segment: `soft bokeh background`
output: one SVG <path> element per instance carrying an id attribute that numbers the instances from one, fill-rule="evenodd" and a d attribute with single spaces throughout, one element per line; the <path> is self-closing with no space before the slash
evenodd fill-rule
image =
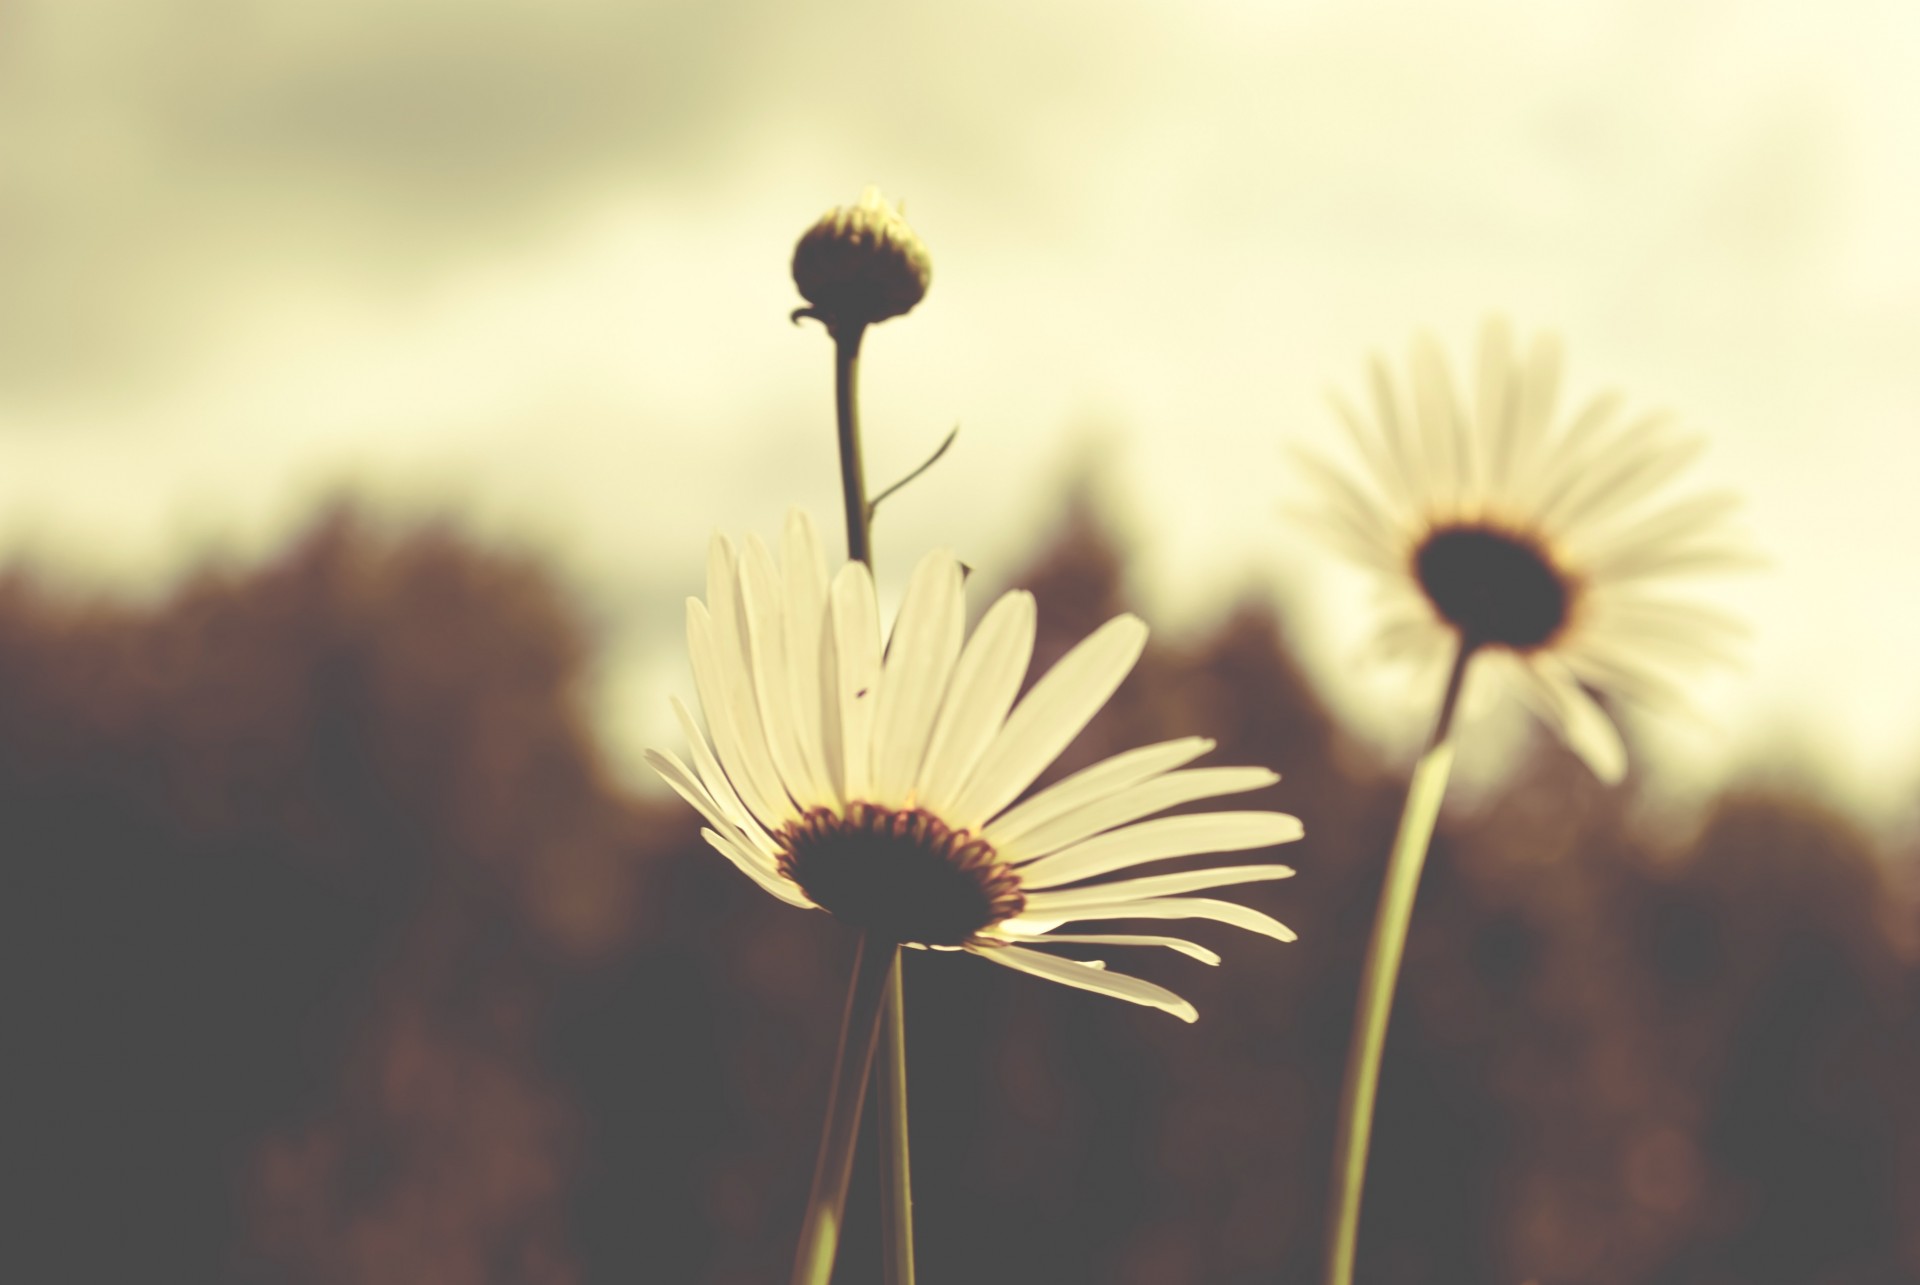
<path id="1" fill-rule="evenodd" d="M 1278 515 L 1296 491 L 1284 443 L 1335 444 L 1321 392 L 1427 325 L 1459 352 L 1489 310 L 1566 335 L 1575 394 L 1615 385 L 1712 436 L 1701 476 L 1741 488 L 1771 571 L 1712 591 L 1755 623 L 1750 668 L 1701 686 L 1705 723 L 1635 723 L 1636 781 L 1609 798 L 1554 757 L 1506 779 L 1525 725 L 1485 728 L 1426 889 L 1389 1071 L 1368 1237 L 1375 1280 L 1920 1280 L 1913 809 L 1920 722 L 1913 431 L 1920 426 L 1920 14 L 1901 4 L 1519 3 L 646 4 L 623 0 L 15 0 L 0 6 L 0 730 L 13 1014 L 5 1154 L 39 1192 L 8 1249 L 40 1280 L 724 1280 L 777 1279 L 805 1179 L 847 943 L 732 881 L 637 768 L 687 682 L 677 637 L 711 527 L 771 532 L 788 502 L 836 511 L 826 341 L 788 325 L 787 253 L 805 223 L 870 180 L 901 196 L 936 257 L 929 302 L 869 338 L 866 403 L 876 480 L 907 470 L 957 421 L 961 443 L 878 527 L 883 580 L 930 542 L 951 544 L 992 584 L 1037 586 L 1055 646 L 1126 604 L 1157 626 L 1150 662 L 1079 754 L 1141 735 L 1203 731 L 1289 774 L 1273 801 L 1308 820 L 1299 885 L 1263 897 L 1305 935 L 1295 949 L 1234 940 L 1227 972 L 1160 968 L 1208 1014 L 1199 1029 L 941 960 L 916 961 L 927 1279 L 1214 1281 L 1311 1278 L 1328 1119 L 1362 930 L 1414 718 L 1392 677 L 1347 665 L 1366 632 L 1362 586 Z"/>

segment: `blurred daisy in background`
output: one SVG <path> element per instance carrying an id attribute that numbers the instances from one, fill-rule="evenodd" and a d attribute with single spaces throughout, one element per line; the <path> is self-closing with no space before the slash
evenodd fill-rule
<path id="1" fill-rule="evenodd" d="M 1219 956 L 1185 939 L 1150 934 L 1057 932 L 1061 926 L 1093 921 L 1211 919 L 1288 942 L 1295 934 L 1268 916 L 1239 904 L 1187 894 L 1291 876 L 1288 866 L 1256 863 L 1113 879 L 1140 866 L 1195 854 L 1265 848 L 1301 837 L 1297 818 L 1269 811 L 1210 812 L 1148 819 L 1176 805 L 1263 788 L 1279 778 L 1264 767 L 1186 767 L 1215 745 L 1193 736 L 1121 753 L 1014 803 L 1107 702 L 1141 654 L 1148 629 L 1131 614 L 1112 619 L 1069 652 L 1016 703 L 1035 642 L 1036 611 L 1031 593 L 1009 591 L 990 608 L 967 640 L 962 568 L 950 552 L 934 551 L 919 562 L 884 646 L 872 573 L 855 560 L 830 577 L 815 525 L 798 510 L 788 518 L 780 560 L 755 536 L 740 550 L 716 534 L 710 550 L 707 600 L 688 603 L 688 642 L 706 733 L 676 700 L 693 763 L 656 749 L 648 761 L 707 821 L 706 840 L 767 892 L 796 907 L 823 909 L 872 936 L 912 946 L 962 949 L 1010 968 L 1195 1019 L 1193 1005 L 1157 985 L 1033 948 L 1057 943 L 1160 946 L 1215 964 Z"/>
<path id="2" fill-rule="evenodd" d="M 1464 649 L 1503 686 L 1513 689 L 1603 781 L 1617 782 L 1625 773 L 1625 751 L 1613 720 L 1594 698 L 1597 691 L 1656 707 L 1685 704 L 1677 679 L 1699 665 L 1730 660 L 1745 628 L 1721 611 L 1673 594 L 1670 586 L 1688 575 L 1753 565 L 1756 558 L 1728 521 L 1740 501 L 1728 492 L 1678 493 L 1672 485 L 1702 449 L 1700 438 L 1675 435 L 1664 412 L 1624 419 L 1617 394 L 1597 395 L 1560 428 L 1554 424 L 1562 358 L 1556 337 L 1540 334 L 1522 355 L 1504 321 L 1492 320 L 1482 330 L 1478 358 L 1463 398 L 1435 341 L 1423 335 L 1413 344 L 1409 379 L 1400 387 L 1379 356 L 1370 364 L 1370 418 L 1336 393 L 1333 399 L 1363 462 L 1358 475 L 1302 452 L 1317 487 L 1309 518 L 1326 538 L 1377 575 L 1384 602 L 1379 651 L 1442 666 Z"/>

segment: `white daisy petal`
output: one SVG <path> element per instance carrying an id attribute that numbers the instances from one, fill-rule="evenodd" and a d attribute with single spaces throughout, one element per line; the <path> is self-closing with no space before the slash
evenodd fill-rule
<path id="1" fill-rule="evenodd" d="M 1031 891 L 1026 898 L 1026 910 L 1040 919 L 1055 918 L 1084 905 L 1110 904 L 1122 900 L 1154 900 L 1219 887 L 1292 878 L 1296 871 L 1284 865 L 1217 867 L 1094 884 L 1055 891 Z M 1023 878 L 1023 887 L 1032 888 L 1036 886 Z"/>
<path id="2" fill-rule="evenodd" d="M 690 598 L 687 611 L 688 648 L 697 690 L 719 761 L 745 805 L 765 828 L 776 831 L 793 812 L 768 758 L 763 741 L 755 745 L 742 728 L 748 720 L 733 704 L 749 682 L 737 653 L 730 662 L 715 640 L 713 624 L 704 603 Z"/>
<path id="3" fill-rule="evenodd" d="M 880 683 L 874 735 L 871 801 L 891 808 L 905 804 L 925 758 L 932 726 L 961 650 L 964 621 L 963 579 L 957 560 L 948 551 L 936 550 L 923 558 L 913 574 L 889 642 Z"/>
<path id="4" fill-rule="evenodd" d="M 1132 788 L 1179 767 L 1211 751 L 1217 743 L 1203 737 L 1188 737 L 1142 747 L 1113 756 L 1060 780 L 992 820 L 983 832 L 990 842 L 1009 849 L 1020 844 L 1037 829 L 1076 810 Z"/>
<path id="5" fill-rule="evenodd" d="M 992 934 L 994 939 L 1033 945 L 1041 945 L 1054 943 L 1120 945 L 1167 948 L 1211 966 L 1217 966 L 1223 961 L 1216 952 L 1185 939 L 1157 935 L 1135 934 L 1064 934 L 1054 933 L 1032 936 L 1018 936 L 1000 932 Z"/>
<path id="6" fill-rule="evenodd" d="M 1019 867 L 1023 887 L 1031 889 L 1059 887 L 1134 866 L 1200 853 L 1242 851 L 1294 842 L 1304 833 L 1298 819 L 1284 814 L 1264 812 L 1204 812 L 1145 821 L 1090 838 Z"/>
<path id="7" fill-rule="evenodd" d="M 1018 843 L 995 839 L 996 827 L 991 823 L 984 832 L 1006 861 L 1017 863 L 1041 857 L 1101 833 L 1185 803 L 1264 788 L 1279 781 L 1278 774 L 1264 768 L 1213 767 L 1170 773 L 1115 795 L 1093 801 L 1025 834 Z"/>
<path id="8" fill-rule="evenodd" d="M 643 756 L 646 762 L 684 799 L 712 825 L 730 831 L 738 831 L 739 825 L 727 817 L 706 789 L 676 756 L 666 751 L 648 749 Z"/>
<path id="9" fill-rule="evenodd" d="M 798 887 L 775 870 L 767 868 L 750 848 L 711 829 L 702 829 L 702 835 L 713 848 L 724 856 L 765 891 L 790 905 L 804 909 L 817 909 Z"/>
<path id="10" fill-rule="evenodd" d="M 1168 990 L 1138 978 L 1112 973 L 1092 963 L 1066 959 L 1016 946 L 969 947 L 976 956 L 1016 970 L 1029 973 L 1070 986 L 1160 1009 L 1190 1023 L 1197 1020 L 1198 1013 L 1191 1004 Z"/>
<path id="11" fill-rule="evenodd" d="M 984 754 L 952 809 L 950 821 L 958 828 L 973 830 L 1012 801 L 1078 734 L 1106 702 L 1140 656 L 1148 630 L 1136 616 L 1122 615 L 1106 623 L 1061 659 L 1019 702 Z"/>
<path id="12" fill-rule="evenodd" d="M 831 666 L 832 680 L 827 693 L 838 709 L 835 724 L 842 768 L 835 782 L 842 799 L 865 799 L 871 789 L 872 735 L 881 671 L 881 648 L 877 604 L 871 573 L 864 563 L 848 562 L 833 580 L 830 597 L 831 650 L 823 649 L 823 664 Z"/>
<path id="13" fill-rule="evenodd" d="M 1081 905 L 1064 912 L 1057 922 L 1066 923 L 1139 919 L 1206 919 L 1242 928 L 1282 942 L 1294 942 L 1298 937 L 1290 928 L 1262 913 L 1237 903 L 1183 896 L 1149 900 L 1119 900 L 1109 903 Z"/>
<path id="14" fill-rule="evenodd" d="M 1626 761 L 1624 745 L 1612 721 L 1557 658 L 1542 656 L 1531 658 L 1524 671 L 1533 677 L 1525 688 L 1539 714 L 1555 729 L 1562 740 L 1604 784 L 1615 784 L 1625 777 Z"/>
<path id="15" fill-rule="evenodd" d="M 691 713 L 679 698 L 673 697 L 670 704 L 688 741 L 698 779 L 708 795 L 734 827 L 751 836 L 757 846 L 772 850 L 772 840 L 742 801 L 723 771 Z"/>
<path id="16" fill-rule="evenodd" d="M 739 607 L 744 630 L 754 696 L 761 713 L 772 763 L 789 796 L 802 811 L 832 801 L 831 789 L 824 781 L 816 779 L 801 749 L 798 712 L 794 707 L 779 575 L 770 553 L 757 536 L 749 539 L 739 561 Z"/>
<path id="17" fill-rule="evenodd" d="M 923 806 L 940 813 L 948 809 L 1002 725 L 1017 695 L 1030 660 L 1036 629 L 1036 609 L 1031 593 L 1013 590 L 997 601 L 982 620 L 956 666 L 947 697 L 939 713 L 915 790 Z"/>
<path id="18" fill-rule="evenodd" d="M 830 584 L 816 528 L 804 511 L 795 508 L 789 515 L 784 533 L 782 553 L 783 621 L 788 662 L 789 700 L 796 718 L 796 738 L 810 778 L 824 794 L 834 794 L 836 774 L 829 770 L 823 739 L 824 713 L 822 701 L 821 649 Z"/>
<path id="19" fill-rule="evenodd" d="M 1376 354 L 1369 362 L 1369 387 L 1386 454 L 1396 462 L 1399 485 L 1407 496 L 1424 498 L 1427 494 L 1427 479 L 1420 467 L 1417 443 L 1408 423 L 1408 417 L 1384 359 Z"/>

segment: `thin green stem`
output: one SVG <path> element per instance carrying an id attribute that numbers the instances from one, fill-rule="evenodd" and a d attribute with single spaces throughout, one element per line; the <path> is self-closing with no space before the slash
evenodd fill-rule
<path id="1" fill-rule="evenodd" d="M 1339 1115 L 1328 1222 L 1325 1282 L 1329 1285 L 1351 1285 L 1361 1204 L 1382 1052 L 1413 905 L 1452 764 L 1451 726 L 1474 645 L 1463 638 L 1451 670 L 1433 735 L 1414 769 L 1392 850 L 1364 966 Z"/>
<path id="2" fill-rule="evenodd" d="M 845 1198 L 861 1120 L 863 1100 L 889 975 L 899 951 L 895 944 L 863 937 L 859 945 L 849 989 L 818 1156 L 791 1279 L 793 1285 L 829 1285 L 843 1221 Z"/>
<path id="3" fill-rule="evenodd" d="M 914 1285 L 903 980 L 898 948 L 894 947 L 887 974 L 886 997 L 880 1020 L 879 1081 L 876 1108 L 881 1173 L 883 1253 L 886 1285 Z M 873 508 L 867 497 L 860 433 L 857 390 L 858 362 L 864 324 L 832 327 L 836 350 L 836 416 L 849 558 L 872 564 L 870 525 Z"/>
<path id="4" fill-rule="evenodd" d="M 914 1269 L 903 982 L 901 953 L 896 947 L 883 1007 L 878 1058 L 878 1116 L 885 1285 L 914 1285 Z"/>
<path id="5" fill-rule="evenodd" d="M 836 415 L 849 559 L 872 563 L 869 529 L 870 508 L 867 499 L 857 400 L 858 361 L 865 325 L 832 326 L 836 350 Z"/>

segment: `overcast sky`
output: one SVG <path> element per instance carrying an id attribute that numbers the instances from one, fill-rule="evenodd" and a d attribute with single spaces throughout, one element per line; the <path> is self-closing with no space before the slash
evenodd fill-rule
<path id="1" fill-rule="evenodd" d="M 1367 633 L 1362 583 L 1278 516 L 1298 487 L 1282 444 L 1336 442 L 1325 389 L 1357 386 L 1369 350 L 1399 352 L 1425 326 L 1460 354 L 1490 311 L 1566 337 L 1572 393 L 1619 388 L 1634 406 L 1669 408 L 1713 443 L 1692 477 L 1748 494 L 1746 521 L 1774 567 L 1716 592 L 1755 624 L 1751 666 L 1701 688 L 1713 727 L 1656 732 L 1653 757 L 1696 775 L 1765 759 L 1785 731 L 1803 742 L 1792 763 L 1889 807 L 1920 778 L 1920 589 L 1914 443 L 1920 406 L 1920 8 L 1886 3 L 1195 0 L 806 6 L 747 0 L 692 5 L 583 0 L 12 0 L 0 14 L 0 549 L 87 590 L 151 596 L 200 559 L 257 557 L 345 486 L 396 514 L 451 509 L 491 537 L 549 552 L 609 627 L 601 711 L 619 761 L 667 730 L 666 691 L 686 689 L 678 601 L 697 588 L 708 529 L 774 531 L 788 502 L 836 513 L 827 340 L 787 324 L 790 245 L 811 219 L 872 181 L 900 197 L 935 256 L 929 300 L 869 338 L 866 366 L 872 475 L 889 479 L 961 423 L 955 453 L 886 514 L 878 534 L 883 578 L 938 541 L 995 577 L 1023 561 L 1075 461 L 1091 454 L 1138 550 L 1137 587 L 1161 637 L 1192 636 L 1245 593 L 1277 594 L 1349 716 L 1382 737 L 1403 723 L 1391 679 L 1342 667 Z"/>

